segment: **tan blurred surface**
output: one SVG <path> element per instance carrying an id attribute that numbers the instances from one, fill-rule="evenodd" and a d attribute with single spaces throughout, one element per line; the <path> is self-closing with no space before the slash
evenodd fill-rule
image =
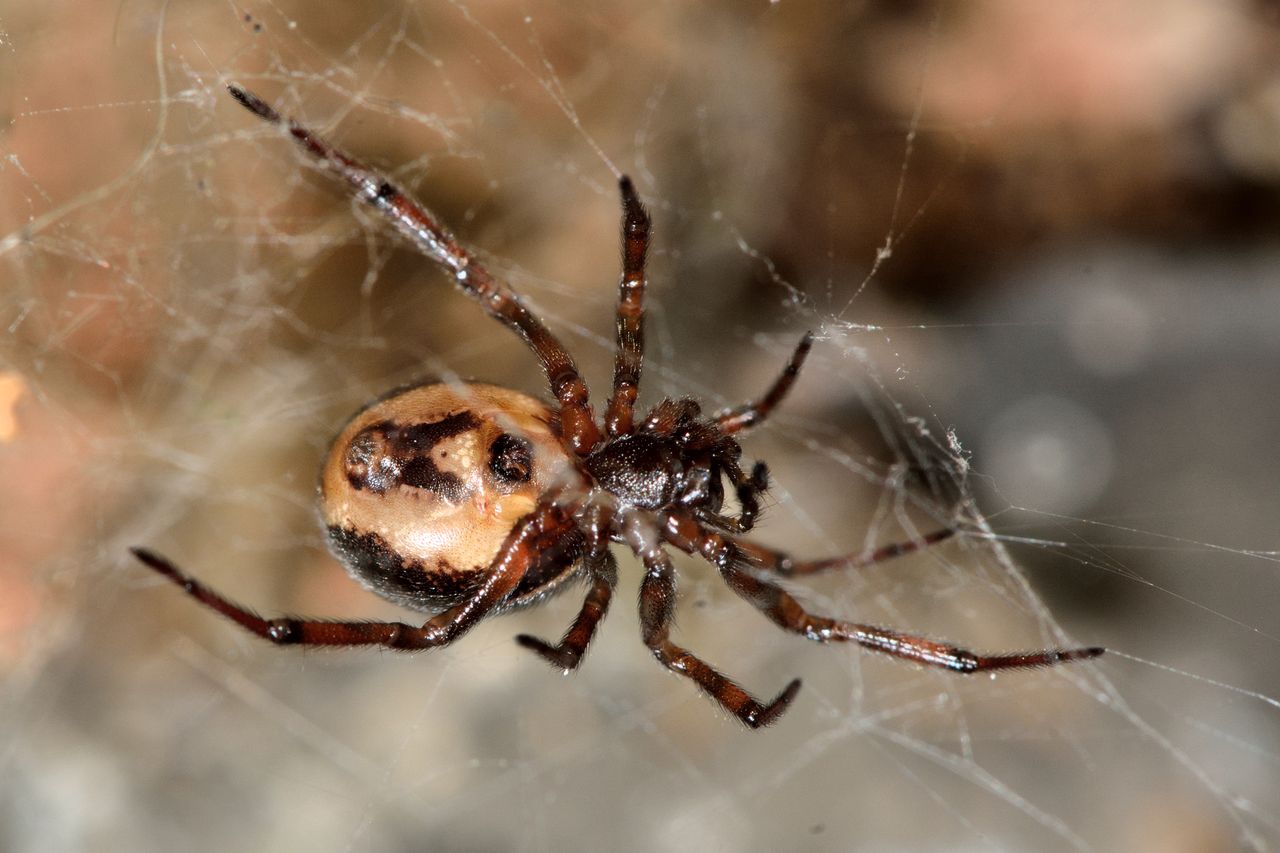
<path id="1" fill-rule="evenodd" d="M 7 850 L 312 849 L 922 850 L 995 849 L 1199 850 L 1280 847 L 1280 691 L 1276 512 L 1280 290 L 1280 34 L 1273 5 L 1241 3 L 818 3 L 593 4 L 587 12 L 556 3 L 280 5 L 0 3 L 0 467 L 7 473 L 0 522 L 0 723 L 3 739 L 0 847 Z M 638 571 L 626 560 L 617 604 L 580 673 L 563 679 L 511 642 L 514 633 L 556 634 L 573 617 L 577 594 L 484 625 L 452 648 L 429 655 L 275 649 L 245 636 L 126 559 L 129 545 L 152 545 L 225 593 L 263 610 L 368 619 L 403 615 L 350 582 L 324 551 L 313 505 L 317 465 L 348 413 L 383 390 L 424 375 L 472 376 L 539 394 L 539 374 L 526 351 L 224 93 L 225 82 L 244 84 L 410 186 L 545 315 L 602 389 L 609 374 L 618 247 L 617 172 L 631 173 L 655 216 L 646 399 L 694 393 L 713 408 L 759 393 L 805 328 L 819 329 L 819 346 L 786 410 L 746 448 L 769 462 L 777 488 L 759 539 L 810 556 L 904 538 L 903 523 L 932 524 L 972 496 L 1011 550 L 973 539 L 805 591 L 816 606 L 989 649 L 1032 648 L 1070 638 L 1114 650 L 1094 666 L 968 681 L 786 637 L 731 596 L 705 566 L 682 561 L 681 640 L 763 695 L 802 675 L 799 701 L 774 730 L 747 734 L 648 656 L 631 610 Z"/>

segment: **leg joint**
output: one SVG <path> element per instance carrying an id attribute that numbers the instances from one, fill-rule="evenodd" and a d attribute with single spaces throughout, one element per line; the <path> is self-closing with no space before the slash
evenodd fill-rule
<path id="1" fill-rule="evenodd" d="M 273 619 L 268 624 L 266 638 L 277 645 L 287 645 L 299 642 L 301 638 L 298 621 L 290 619 Z"/>

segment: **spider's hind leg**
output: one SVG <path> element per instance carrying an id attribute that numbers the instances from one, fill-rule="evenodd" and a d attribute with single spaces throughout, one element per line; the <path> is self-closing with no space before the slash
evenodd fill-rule
<path id="1" fill-rule="evenodd" d="M 577 455 L 586 455 L 601 440 L 591 407 L 588 388 L 571 355 L 557 338 L 526 306 L 509 286 L 492 275 L 472 252 L 466 249 L 431 212 L 375 170 L 355 159 L 300 123 L 278 113 L 256 95 L 235 85 L 228 85 L 229 92 L 241 105 L 266 122 L 284 126 L 293 140 L 348 185 L 348 191 L 374 208 L 389 225 L 411 242 L 420 253 L 442 267 L 462 292 L 479 304 L 487 314 L 518 334 L 540 362 L 551 392 L 559 403 L 563 435 Z"/>
<path id="2" fill-rule="evenodd" d="M 398 622 L 366 621 L 339 621 L 286 616 L 266 619 L 180 571 L 171 561 L 143 548 L 132 548 L 132 553 L 144 564 L 177 585 L 198 602 L 231 620 L 247 631 L 279 645 L 322 646 L 380 646 L 401 650 L 429 649 L 446 645 L 465 633 L 507 599 L 542 553 L 555 548 L 562 539 L 576 530 L 571 514 L 550 503 L 541 505 L 517 522 L 494 558 L 482 583 L 466 598 L 428 620 L 420 627 Z"/>
<path id="3" fill-rule="evenodd" d="M 421 630 L 409 624 L 397 622 L 348 622 L 303 618 L 288 616 L 270 618 L 261 616 L 252 610 L 229 599 L 183 572 L 167 559 L 147 549 L 137 547 L 129 549 L 139 561 L 180 587 L 192 598 L 232 621 L 248 632 L 279 645 L 337 646 L 377 645 L 392 648 L 411 648 Z"/>

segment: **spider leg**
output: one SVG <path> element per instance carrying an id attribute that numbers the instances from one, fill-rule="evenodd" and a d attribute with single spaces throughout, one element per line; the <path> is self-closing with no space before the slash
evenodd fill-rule
<path id="1" fill-rule="evenodd" d="M 566 673 L 576 669 L 593 637 L 598 624 L 607 612 L 617 577 L 617 565 L 612 553 L 606 549 L 599 560 L 588 558 L 587 569 L 592 584 L 586 595 L 578 615 L 556 647 L 532 635 L 522 634 L 515 638 L 520 645 L 533 651 Z"/>
<path id="2" fill-rule="evenodd" d="M 578 455 L 585 455 L 601 438 L 590 404 L 587 386 L 563 344 L 525 307 L 519 297 L 505 284 L 495 279 L 470 251 L 461 246 L 452 233 L 428 211 L 376 171 L 338 149 L 296 121 L 284 117 L 251 92 L 229 84 L 228 91 L 243 106 L 270 124 L 285 125 L 296 142 L 347 183 L 356 196 L 372 206 L 422 253 L 451 273 L 458 288 L 478 303 L 491 316 L 517 333 L 537 356 L 547 378 L 552 393 L 560 404 L 563 434 Z"/>
<path id="3" fill-rule="evenodd" d="M 682 538 L 673 541 L 677 546 L 703 557 L 718 567 L 727 584 L 739 595 L 784 629 L 818 642 L 853 642 L 869 649 L 922 664 L 965 673 L 1048 666 L 1075 660 L 1093 658 L 1105 653 L 1103 648 L 1091 647 L 1065 650 L 1053 649 L 987 656 L 947 644 L 874 626 L 829 618 L 809 613 L 797 600 L 777 585 L 756 577 L 743 569 L 752 562 L 744 552 L 744 543 L 711 531 L 701 531 L 695 541 Z"/>
<path id="4" fill-rule="evenodd" d="M 884 545 L 870 551 L 809 561 L 796 561 L 787 555 L 750 542 L 739 543 L 746 559 L 755 567 L 764 569 L 786 576 L 801 576 L 830 571 L 860 569 L 891 559 L 920 551 L 932 545 L 947 540 L 956 534 L 954 529 L 940 529 L 915 539 Z"/>
<path id="5" fill-rule="evenodd" d="M 643 556 L 647 572 L 640 591 L 640 613 L 643 640 L 658 660 L 669 669 L 691 679 L 723 707 L 750 728 L 761 728 L 774 722 L 789 706 L 801 686 L 800 679 L 794 679 L 767 705 L 762 704 L 734 682 L 688 651 L 672 642 L 669 635 L 673 617 L 675 598 L 674 570 L 664 552 L 656 548 L 652 553 Z"/>
<path id="6" fill-rule="evenodd" d="M 539 555 L 575 528 L 573 521 L 561 508 L 544 504 L 519 521 L 508 536 L 492 563 L 483 583 L 465 600 L 445 610 L 418 627 L 398 622 L 361 621 L 357 622 L 336 621 L 291 617 L 265 618 L 230 600 L 182 572 L 168 560 L 145 549 L 133 547 L 132 553 L 143 563 L 181 587 L 190 596 L 254 634 L 281 645 L 326 646 L 355 646 L 374 645 L 403 650 L 424 649 L 446 645 L 459 637 L 487 615 L 514 590 Z"/>
<path id="7" fill-rule="evenodd" d="M 957 530 L 944 528 L 914 539 L 882 546 L 870 551 L 808 561 L 796 561 L 789 555 L 746 540 L 733 539 L 733 543 L 743 559 L 753 568 L 788 577 L 803 576 L 830 571 L 862 569 L 894 558 L 917 552 L 954 536 Z M 696 553 L 705 546 L 706 531 L 697 519 L 688 515 L 672 513 L 667 516 L 665 535 L 668 541 L 689 553 Z M 720 524 L 733 534 L 743 531 L 733 529 L 732 524 Z"/>
<path id="8" fill-rule="evenodd" d="M 622 235 L 623 239 L 623 271 L 620 284 L 616 320 L 617 341 L 612 393 L 605 419 L 608 434 L 612 437 L 632 432 L 634 406 L 638 393 L 644 350 L 643 327 L 643 298 L 646 285 L 645 258 L 649 246 L 650 220 L 636 193 L 631 180 L 624 176 L 620 180 L 623 209 Z"/>
<path id="9" fill-rule="evenodd" d="M 691 679 L 705 692 L 748 727 L 755 729 L 770 725 L 787 709 L 801 686 L 801 679 L 793 679 L 769 704 L 763 704 L 733 681 L 687 650 L 673 643 L 670 638 L 676 600 L 675 572 L 669 557 L 659 543 L 646 544 L 640 524 L 632 522 L 625 525 L 625 539 L 644 563 L 646 574 L 640 589 L 639 610 L 643 640 L 659 662 L 672 671 Z"/>
<path id="10" fill-rule="evenodd" d="M 764 421 L 789 392 L 812 346 L 813 332 L 806 332 L 796 347 L 783 371 L 762 398 L 723 412 L 716 416 L 715 422 L 725 435 L 730 435 L 753 427 Z"/>

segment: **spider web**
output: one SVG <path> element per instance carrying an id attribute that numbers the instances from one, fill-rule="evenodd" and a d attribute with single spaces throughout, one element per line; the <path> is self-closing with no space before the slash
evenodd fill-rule
<path id="1" fill-rule="evenodd" d="M 1280 91 L 1274 11 L 1242 3 L 1138 3 L 710 4 L 376 3 L 318 14 L 299 3 L 169 4 L 145 2 L 88 10 L 65 3 L 0 5 L 0 222 L 0 458 L 8 483 L 0 527 L 0 663 L 5 673 L 0 846 L 6 849 L 565 849 L 1268 849 L 1280 847 L 1280 693 L 1274 481 Z M 861 550 L 963 520 L 971 534 L 914 557 L 796 587 L 813 610 L 925 633 L 985 651 L 1100 643 L 1110 652 L 1095 664 L 969 680 L 784 635 L 730 594 L 707 566 L 681 560 L 680 641 L 764 697 L 801 675 L 800 698 L 774 729 L 748 734 L 643 650 L 632 603 L 639 572 L 626 558 L 616 603 L 580 673 L 561 679 L 510 640 L 518 632 L 557 636 L 577 609 L 577 595 L 483 624 L 458 645 L 426 655 L 278 650 L 239 633 L 126 560 L 128 545 L 149 544 L 228 595 L 266 611 L 395 619 L 404 614 L 351 584 L 326 554 L 313 507 L 316 465 L 338 425 L 367 398 L 422 375 L 474 377 L 540 393 L 530 354 L 306 162 L 291 145 L 224 96 L 230 80 L 248 86 L 410 187 L 530 301 L 579 358 L 600 399 L 609 377 L 618 246 L 617 173 L 631 173 L 655 218 L 644 400 L 689 393 L 716 409 L 760 393 L 806 328 L 820 340 L 792 398 L 745 446 L 770 464 L 775 485 L 757 539 L 806 557 Z"/>

